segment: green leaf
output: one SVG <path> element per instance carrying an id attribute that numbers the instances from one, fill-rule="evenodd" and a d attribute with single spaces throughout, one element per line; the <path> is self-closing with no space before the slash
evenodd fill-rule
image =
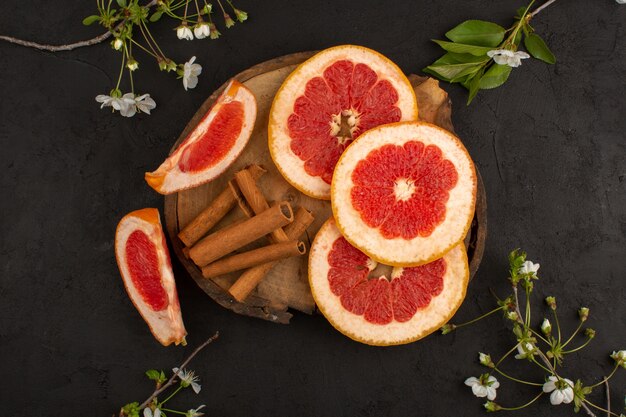
<path id="1" fill-rule="evenodd" d="M 480 89 L 492 89 L 498 87 L 504 83 L 508 78 L 511 72 L 512 66 L 495 64 L 488 69 L 480 81 Z"/>
<path id="2" fill-rule="evenodd" d="M 455 53 L 470 54 L 476 56 L 483 56 L 487 54 L 492 48 L 459 43 L 443 41 L 439 40 L 432 40 L 436 43 L 444 49 L 444 50 Z"/>
<path id="3" fill-rule="evenodd" d="M 524 44 L 527 50 L 533 57 L 543 61 L 549 64 L 555 64 L 556 60 L 554 55 L 541 37 L 533 33 L 527 36 L 524 41 Z"/>
<path id="4" fill-rule="evenodd" d="M 150 16 L 150 22 L 157 22 L 162 17 L 163 13 L 163 11 L 158 11 L 154 13 Z"/>
<path id="5" fill-rule="evenodd" d="M 151 380 L 157 381 L 159 379 L 160 375 L 159 371 L 154 369 L 152 369 L 145 372 L 146 376 Z"/>
<path id="6" fill-rule="evenodd" d="M 445 81 L 450 82 L 455 79 L 454 83 L 460 81 L 459 79 L 468 74 L 478 70 L 480 64 L 484 63 L 488 59 L 486 56 L 482 57 L 477 57 L 470 54 L 463 54 L 448 52 L 428 67 L 424 68 L 423 71 L 427 73 L 435 76 Z"/>
<path id="7" fill-rule="evenodd" d="M 469 92 L 467 101 L 466 105 L 469 106 L 477 94 L 480 89 L 480 82 L 484 73 L 484 69 L 482 69 L 472 77 L 470 82 L 469 83 L 469 89 L 468 87 Z"/>
<path id="8" fill-rule="evenodd" d="M 462 23 L 446 33 L 445 36 L 449 39 L 455 42 L 465 44 L 488 47 L 496 47 L 501 43 L 504 37 L 506 30 L 502 27 L 494 23 L 480 20 L 469 20 Z"/>
<path id="9" fill-rule="evenodd" d="M 82 24 L 88 26 L 94 23 L 100 19 L 100 16 L 98 15 L 92 15 L 83 19 Z"/>
<path id="10" fill-rule="evenodd" d="M 117 4 L 120 5 L 118 6 L 123 8 L 127 7 L 127 4 L 126 0 L 117 0 Z"/>

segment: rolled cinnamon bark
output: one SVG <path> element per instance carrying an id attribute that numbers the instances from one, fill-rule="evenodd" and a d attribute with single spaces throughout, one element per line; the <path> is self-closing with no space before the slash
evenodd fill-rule
<path id="1" fill-rule="evenodd" d="M 306 247 L 304 243 L 300 241 L 291 241 L 273 244 L 257 249 L 231 256 L 221 259 L 202 268 L 202 275 L 206 278 L 213 278 L 231 272 L 252 267 L 269 262 L 305 254 L 306 252 Z"/>
<path id="2" fill-rule="evenodd" d="M 237 203 L 237 195 L 232 191 L 233 185 L 231 180 L 227 186 L 213 201 L 209 206 L 205 209 L 181 231 L 178 235 L 180 239 L 187 247 L 191 247 L 222 219 Z M 263 175 L 266 171 L 258 165 L 252 165 L 244 170 L 255 181 Z"/>
<path id="3" fill-rule="evenodd" d="M 264 211 L 264 212 L 249 219 L 239 224 L 219 230 L 207 236 L 201 240 L 191 248 L 189 253 L 190 257 L 198 266 L 202 267 L 258 239 L 276 229 L 291 223 L 294 219 L 293 212 L 288 202 L 281 202 Z"/>
<path id="4" fill-rule="evenodd" d="M 256 184 L 256 181 L 249 171 L 244 170 L 235 174 L 234 178 L 238 188 L 245 198 L 249 206 L 254 212 L 255 214 L 259 214 L 269 208 L 269 205 L 263 194 Z M 281 242 L 285 242 L 290 240 L 281 227 L 272 232 L 270 240 L 276 243 Z"/>
<path id="5" fill-rule="evenodd" d="M 243 302 L 259 283 L 267 274 L 279 261 L 271 261 L 251 268 L 245 271 L 231 287 L 228 292 L 238 301 Z M 294 217 L 294 221 L 285 227 L 285 232 L 288 238 L 292 240 L 298 239 L 312 223 L 314 219 L 313 215 L 305 209 L 300 206 Z"/>

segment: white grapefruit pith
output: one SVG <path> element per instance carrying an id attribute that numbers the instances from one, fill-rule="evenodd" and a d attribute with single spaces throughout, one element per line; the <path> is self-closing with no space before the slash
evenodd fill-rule
<path id="1" fill-rule="evenodd" d="M 406 122 L 381 126 L 365 132 L 345 150 L 336 166 L 333 178 L 331 196 L 333 214 L 344 237 L 353 245 L 378 262 L 396 266 L 418 266 L 440 258 L 466 236 L 474 214 L 477 183 L 474 165 L 467 151 L 459 139 L 446 130 L 424 122 Z"/>
<path id="2" fill-rule="evenodd" d="M 162 344 L 166 346 L 172 343 L 179 344 L 186 344 L 185 339 L 186 331 L 183 323 L 169 254 L 157 209 L 149 208 L 129 213 L 121 219 L 117 227 L 115 239 L 115 249 L 117 262 L 125 287 L 130 299 L 146 322 L 156 339 Z"/>
<path id="3" fill-rule="evenodd" d="M 242 84 L 232 79 L 215 103 L 195 128 L 179 146 L 159 167 L 156 171 L 144 174 L 146 181 L 153 189 L 162 194 L 169 194 L 203 184 L 210 181 L 220 175 L 233 163 L 243 150 L 248 142 L 252 133 L 256 119 L 257 107 L 256 99 L 252 92 Z"/>
<path id="4" fill-rule="evenodd" d="M 414 91 L 407 78 L 395 64 L 379 53 L 367 48 L 351 45 L 343 45 L 321 51 L 297 67 L 286 79 L 276 94 L 270 112 L 268 128 L 269 147 L 272 159 L 285 179 L 303 193 L 315 198 L 330 199 L 330 185 L 334 167 L 343 150 L 364 131 L 385 123 L 417 120 L 417 102 Z"/>
<path id="5" fill-rule="evenodd" d="M 309 280 L 313 296 L 322 313 L 337 330 L 356 341 L 372 345 L 394 345 L 408 343 L 419 339 L 437 330 L 452 317 L 464 299 L 469 278 L 469 270 L 466 252 L 462 243 L 452 248 L 444 257 L 426 265 L 415 267 L 395 267 L 389 276 L 370 276 L 377 265 L 372 259 L 349 244 L 342 236 L 332 217 L 321 227 L 311 247 L 309 261 Z"/>

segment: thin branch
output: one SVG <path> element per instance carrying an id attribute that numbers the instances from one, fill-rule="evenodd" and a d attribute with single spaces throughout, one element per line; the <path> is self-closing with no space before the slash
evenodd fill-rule
<path id="1" fill-rule="evenodd" d="M 70 44 L 56 45 L 41 44 L 12 37 L 3 35 L 0 35 L 0 40 L 3 40 L 7 42 L 22 46 L 52 52 L 67 51 L 82 47 L 98 44 L 111 37 L 112 33 L 108 31 L 94 38 Z"/>
<path id="2" fill-rule="evenodd" d="M 140 410 L 148 406 L 152 400 L 176 382 L 176 378 L 179 372 L 181 372 L 194 357 L 203 349 L 214 341 L 219 337 L 219 331 L 212 336 L 194 350 L 183 362 L 178 368 L 178 371 L 172 375 L 168 381 L 162 386 L 154 391 L 139 407 Z"/>
<path id="3" fill-rule="evenodd" d="M 530 13 L 531 17 L 536 15 L 546 8 L 558 0 L 550 0 L 540 6 L 534 11 Z"/>
<path id="4" fill-rule="evenodd" d="M 607 417 L 611 417 L 611 406 L 610 393 L 610 389 L 608 381 L 608 378 L 605 377 L 604 382 L 606 387 L 607 407 Z"/>

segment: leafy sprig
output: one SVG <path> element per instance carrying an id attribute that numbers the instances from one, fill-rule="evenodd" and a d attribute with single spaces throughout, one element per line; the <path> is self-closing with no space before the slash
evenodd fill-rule
<path id="1" fill-rule="evenodd" d="M 586 307 L 579 308 L 578 313 L 579 324 L 569 337 L 564 336 L 559 322 L 556 296 L 545 297 L 545 302 L 554 322 L 554 327 L 549 318 L 544 318 L 538 330 L 532 325 L 531 296 L 535 286 L 539 279 L 538 272 L 540 265 L 529 261 L 525 252 L 514 249 L 509 255 L 509 280 L 513 292 L 503 299 L 497 299 L 497 308 L 477 318 L 461 324 L 448 323 L 441 328 L 441 333 L 446 334 L 498 312 L 502 312 L 503 317 L 510 325 L 516 343 L 495 362 L 489 354 L 478 352 L 478 362 L 489 370 L 478 377 L 470 377 L 465 382 L 477 397 L 488 397 L 484 407 L 489 412 L 508 410 L 517 410 L 527 407 L 537 401 L 545 394 L 550 394 L 550 403 L 555 405 L 572 403 L 575 412 L 583 408 L 589 416 L 596 416 L 594 409 L 599 410 L 610 416 L 621 417 L 625 416 L 611 411 L 609 381 L 620 367 L 626 369 L 626 350 L 613 351 L 609 356 L 614 362 L 614 366 L 609 375 L 598 382 L 591 384 L 585 384 L 581 378 L 574 382 L 563 375 L 563 363 L 567 356 L 584 348 L 594 339 L 596 332 L 591 327 L 582 330 L 590 315 L 590 310 Z M 494 373 L 514 382 L 539 388 L 539 392 L 531 399 L 522 405 L 514 407 L 506 407 L 495 402 L 497 389 L 500 385 Z M 515 359 L 527 361 L 531 366 L 539 368 L 545 375 L 544 381 L 532 381 L 520 376 L 513 376 L 503 369 L 504 361 L 514 355 Z M 606 386 L 607 398 L 607 405 L 606 409 L 590 401 L 589 394 L 602 385 Z M 580 336 L 581 330 L 585 340 L 575 348 L 570 347 Z M 520 301 L 520 291 L 525 296 L 522 305 Z"/>
<path id="2" fill-rule="evenodd" d="M 423 69 L 423 71 L 441 80 L 452 83 L 459 83 L 469 91 L 467 105 L 471 103 L 479 91 L 497 88 L 506 82 L 514 68 L 521 64 L 521 60 L 530 57 L 526 53 L 518 50 L 522 44 L 531 56 L 552 65 L 557 60 L 543 39 L 536 33 L 530 22 L 533 17 L 556 0 L 550 0 L 533 12 L 529 12 L 536 0 L 532 0 L 527 6 L 517 10 L 514 23 L 508 30 L 496 23 L 480 20 L 467 20 L 444 34 L 448 40 L 432 40 L 447 52 L 432 64 Z"/>

